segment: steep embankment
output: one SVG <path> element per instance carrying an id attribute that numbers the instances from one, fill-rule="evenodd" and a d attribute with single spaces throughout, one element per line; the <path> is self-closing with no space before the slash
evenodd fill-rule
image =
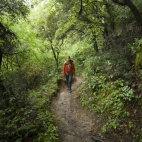
<path id="1" fill-rule="evenodd" d="M 68 92 L 64 81 L 61 81 L 59 84 L 59 91 L 57 95 L 52 101 L 51 106 L 51 110 L 54 116 L 56 122 L 59 129 L 59 137 L 61 141 L 62 142 L 92 142 L 91 138 L 90 137 L 91 135 L 96 134 L 98 128 L 96 124 L 98 124 L 99 119 L 96 118 L 91 112 L 87 111 L 84 110 L 80 104 L 79 98 L 78 95 L 75 90 L 80 85 L 82 81 L 81 78 L 77 77 L 76 78 L 76 82 L 75 80 L 72 87 L 73 91 L 74 92 L 70 93 Z M 98 134 L 97 137 L 103 137 Z"/>

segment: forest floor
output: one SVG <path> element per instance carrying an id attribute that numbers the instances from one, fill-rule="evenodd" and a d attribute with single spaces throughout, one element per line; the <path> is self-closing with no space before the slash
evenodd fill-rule
<path id="1" fill-rule="evenodd" d="M 81 105 L 80 98 L 76 91 L 77 88 L 82 82 L 81 78 L 77 77 L 76 77 L 74 82 L 73 83 L 72 88 L 73 90 L 70 94 L 68 91 L 66 85 L 64 81 L 60 81 L 59 84 L 59 90 L 57 94 L 52 100 L 51 107 L 51 111 L 53 114 L 55 121 L 56 125 L 58 126 L 59 132 L 59 138 L 61 142 L 93 142 L 93 140 L 89 137 L 93 135 L 94 135 L 100 139 L 103 139 L 103 137 L 100 132 L 100 128 L 99 123 L 100 119 L 91 112 L 89 110 L 85 110 Z"/>

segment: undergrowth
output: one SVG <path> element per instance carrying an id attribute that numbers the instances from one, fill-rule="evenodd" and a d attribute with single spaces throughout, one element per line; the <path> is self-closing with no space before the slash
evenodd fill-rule
<path id="1" fill-rule="evenodd" d="M 142 128 L 137 125 L 142 125 L 141 119 L 135 117 L 138 117 L 141 110 L 142 106 L 140 102 L 142 102 L 142 98 L 138 94 L 137 85 L 135 73 L 132 68 L 133 68 L 125 53 L 122 49 L 116 51 L 112 51 L 103 53 L 96 54 L 92 56 L 85 59 L 84 63 L 85 63 L 83 68 L 85 69 L 83 73 L 84 80 L 81 88 L 80 89 L 81 97 L 81 101 L 83 106 L 88 108 L 94 112 L 100 114 L 106 118 L 105 122 L 102 127 L 102 132 L 104 133 L 108 132 L 115 133 L 119 133 L 123 130 L 124 135 L 129 135 L 134 142 L 138 140 L 142 142 L 142 134 L 141 132 Z"/>
<path id="2" fill-rule="evenodd" d="M 58 88 L 57 83 L 58 77 L 59 79 L 58 73 L 54 70 L 50 71 L 45 68 L 40 64 L 31 64 L 30 66 L 28 65 L 23 68 L 14 72 L 5 72 L 5 78 L 3 78 L 6 89 L 3 93 L 1 97 L 0 104 L 0 142 L 32 142 L 30 141 L 37 142 L 54 142 L 58 141 L 58 129 L 54 123 L 50 109 L 50 101 L 51 97 L 55 94 Z"/>

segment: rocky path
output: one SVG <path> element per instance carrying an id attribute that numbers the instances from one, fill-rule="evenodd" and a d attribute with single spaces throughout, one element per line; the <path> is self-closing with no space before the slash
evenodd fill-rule
<path id="1" fill-rule="evenodd" d="M 90 137 L 97 129 L 98 128 L 94 125 L 97 123 L 97 120 L 94 115 L 89 112 L 90 111 L 85 111 L 80 104 L 80 102 L 78 96 L 78 95 L 75 90 L 80 85 L 82 81 L 81 78 L 77 77 L 76 76 L 76 81 L 74 82 L 72 87 L 73 91 L 72 93 L 69 93 L 66 88 L 65 82 L 61 81 L 59 84 L 59 91 L 57 95 L 52 101 L 51 106 L 51 110 L 54 116 L 55 122 L 56 122 L 59 129 L 59 135 L 61 142 L 93 142 L 90 138 Z"/>

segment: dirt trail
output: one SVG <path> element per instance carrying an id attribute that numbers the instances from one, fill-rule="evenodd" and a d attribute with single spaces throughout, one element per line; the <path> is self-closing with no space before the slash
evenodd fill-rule
<path id="1" fill-rule="evenodd" d="M 61 142 L 93 142 L 90 138 L 90 136 L 96 132 L 97 128 L 95 124 L 99 123 L 98 122 L 97 118 L 91 113 L 89 111 L 85 111 L 80 104 L 79 99 L 76 93 L 75 89 L 80 85 L 82 81 L 81 78 L 77 77 L 76 76 L 76 81 L 74 82 L 72 86 L 73 92 L 71 93 L 70 94 L 66 88 L 65 82 L 61 81 L 59 85 L 59 91 L 57 95 L 52 101 L 51 106 L 51 110 L 54 116 L 56 122 L 59 129 L 59 135 Z"/>

